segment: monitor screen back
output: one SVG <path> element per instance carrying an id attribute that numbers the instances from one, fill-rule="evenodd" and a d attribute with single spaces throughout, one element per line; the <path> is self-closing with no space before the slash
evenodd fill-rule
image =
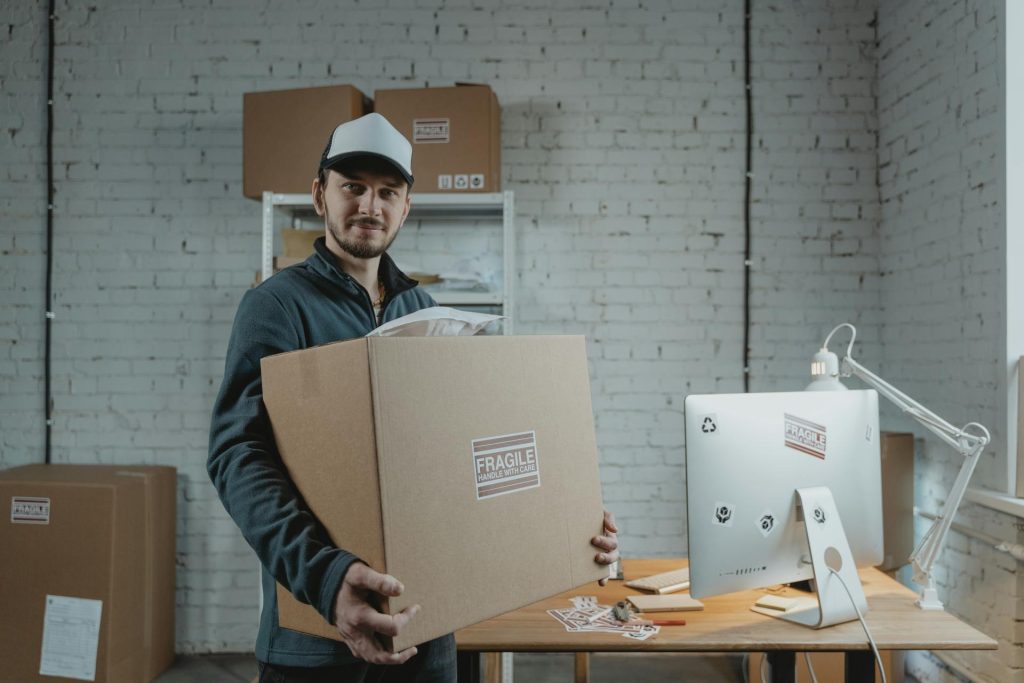
<path id="1" fill-rule="evenodd" d="M 692 596 L 700 597 L 812 578 L 804 522 L 796 504 L 796 488 L 826 485 L 831 491 L 857 566 L 874 566 L 883 560 L 883 541 L 877 395 L 873 390 L 859 391 L 692 395 L 685 399 L 687 518 Z"/>

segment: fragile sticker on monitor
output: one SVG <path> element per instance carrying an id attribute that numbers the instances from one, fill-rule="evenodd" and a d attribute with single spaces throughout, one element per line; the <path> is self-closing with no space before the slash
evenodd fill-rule
<path id="1" fill-rule="evenodd" d="M 767 538 L 775 528 L 776 524 L 776 516 L 769 510 L 765 510 L 759 518 L 757 522 L 757 526 L 759 531 L 764 538 Z"/>
<path id="2" fill-rule="evenodd" d="M 50 518 L 50 498 L 15 496 L 11 498 L 11 523 L 24 524 L 49 524 Z"/>
<path id="3" fill-rule="evenodd" d="M 826 452 L 826 428 L 801 418 L 785 413 L 785 446 L 824 460 Z"/>
<path id="4" fill-rule="evenodd" d="M 719 501 L 715 503 L 712 523 L 718 526 L 732 527 L 735 508 L 733 504 L 726 502 Z"/>
<path id="5" fill-rule="evenodd" d="M 413 119 L 413 143 L 448 143 L 450 140 L 450 120 L 447 118 L 429 118 L 425 119 Z"/>
<path id="6" fill-rule="evenodd" d="M 477 499 L 480 500 L 540 486 L 538 455 L 535 431 L 519 433 L 472 440 L 472 449 L 475 474 Z"/>

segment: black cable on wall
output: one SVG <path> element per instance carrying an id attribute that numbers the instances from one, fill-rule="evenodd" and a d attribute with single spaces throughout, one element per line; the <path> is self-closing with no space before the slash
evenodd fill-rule
<path id="1" fill-rule="evenodd" d="M 52 324 L 54 316 L 52 302 L 53 236 L 54 196 L 53 161 L 54 55 L 55 13 L 55 0 L 49 0 L 48 15 L 47 99 L 46 164 L 46 264 L 45 303 L 44 396 L 45 431 L 45 443 L 44 460 L 47 465 L 51 462 L 52 411 L 51 372 Z"/>
<path id="2" fill-rule="evenodd" d="M 750 39 L 751 31 L 751 0 L 744 0 L 744 72 L 746 112 L 745 182 L 744 213 L 744 290 L 743 313 L 744 326 L 743 339 L 743 356 L 742 361 L 744 392 L 750 392 L 750 334 L 751 330 L 750 307 L 752 261 L 751 256 L 751 214 L 753 117 L 752 108 L 752 91 L 750 71 L 751 61 Z"/>

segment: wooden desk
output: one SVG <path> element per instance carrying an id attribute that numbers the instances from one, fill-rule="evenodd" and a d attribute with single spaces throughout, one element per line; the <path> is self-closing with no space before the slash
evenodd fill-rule
<path id="1" fill-rule="evenodd" d="M 704 611 L 658 614 L 658 619 L 684 618 L 686 626 L 662 626 L 659 635 L 639 642 L 611 633 L 570 633 L 545 610 L 570 608 L 569 598 L 575 595 L 596 595 L 601 604 L 612 604 L 638 591 L 625 587 L 621 581 L 612 581 L 603 588 L 594 583 L 457 631 L 456 640 L 460 653 L 499 652 L 767 652 L 774 663 L 772 681 L 792 681 L 796 651 L 842 651 L 847 653 L 847 681 L 874 681 L 874 659 L 859 621 L 853 621 L 818 631 L 755 613 L 748 609 L 764 591 L 746 591 L 704 599 Z M 913 604 L 916 594 L 874 568 L 859 571 L 870 608 L 865 617 L 879 650 L 936 650 L 997 649 L 997 642 L 946 612 L 922 611 Z M 668 560 L 623 560 L 625 579 L 637 578 L 686 565 L 685 559 Z M 585 658 L 577 657 L 578 675 Z"/>

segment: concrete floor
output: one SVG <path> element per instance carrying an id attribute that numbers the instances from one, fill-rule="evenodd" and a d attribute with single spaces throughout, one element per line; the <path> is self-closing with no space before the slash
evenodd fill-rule
<path id="1" fill-rule="evenodd" d="M 738 655 L 643 654 L 595 654 L 591 661 L 591 683 L 620 683 L 624 681 L 643 681 L 650 683 L 689 681 L 739 683 L 743 681 L 742 658 Z M 256 675 L 255 658 L 250 654 L 179 656 L 174 666 L 156 679 L 155 683 L 249 683 Z M 568 683 L 573 680 L 574 662 L 573 656 L 568 654 L 515 654 L 514 659 L 514 678 L 523 683 Z"/>

